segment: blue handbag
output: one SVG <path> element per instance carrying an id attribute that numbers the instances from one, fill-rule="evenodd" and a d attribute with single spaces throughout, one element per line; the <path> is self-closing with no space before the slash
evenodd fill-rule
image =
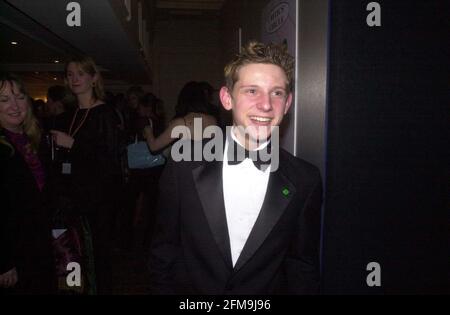
<path id="1" fill-rule="evenodd" d="M 154 167 L 164 165 L 167 159 L 161 154 L 154 155 L 150 151 L 146 142 L 144 141 L 136 141 L 136 142 L 128 145 L 127 148 L 128 167 L 131 169 L 145 169 Z"/>

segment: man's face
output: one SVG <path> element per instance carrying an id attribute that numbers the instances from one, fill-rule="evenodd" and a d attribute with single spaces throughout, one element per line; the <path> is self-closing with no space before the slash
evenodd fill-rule
<path id="1" fill-rule="evenodd" d="M 245 129 L 247 133 L 245 134 L 238 130 L 236 135 L 241 143 L 251 145 L 265 140 L 270 137 L 271 133 L 272 127 L 280 125 L 283 117 L 289 109 L 292 101 L 292 94 L 287 90 L 288 82 L 285 72 L 278 66 L 271 64 L 262 64 L 257 63 L 245 65 L 238 72 L 238 79 L 231 93 L 226 87 L 222 87 L 220 94 L 222 104 L 226 110 L 232 110 L 234 125 Z"/>

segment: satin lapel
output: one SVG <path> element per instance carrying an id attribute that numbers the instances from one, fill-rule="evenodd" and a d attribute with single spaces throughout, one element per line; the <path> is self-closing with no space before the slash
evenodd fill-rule
<path id="1" fill-rule="evenodd" d="M 222 173 L 222 163 L 217 161 L 207 163 L 193 170 L 193 177 L 195 184 L 204 212 L 209 224 L 212 233 L 225 261 L 228 266 L 232 267 L 231 252 L 228 231 L 225 209 L 223 194 Z"/>
<path id="2" fill-rule="evenodd" d="M 243 249 L 238 259 L 234 268 L 235 272 L 239 270 L 254 254 L 262 244 L 278 221 L 295 194 L 295 188 L 291 182 L 283 173 L 281 167 L 275 172 L 270 174 L 266 195 L 259 215 Z"/>

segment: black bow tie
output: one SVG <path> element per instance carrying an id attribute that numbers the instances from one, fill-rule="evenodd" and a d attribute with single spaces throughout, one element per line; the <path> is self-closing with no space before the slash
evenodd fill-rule
<path id="1" fill-rule="evenodd" d="M 244 148 L 239 144 L 235 140 L 229 141 L 228 149 L 227 153 L 228 165 L 238 165 L 248 157 L 252 161 L 256 168 L 264 172 L 271 163 L 271 146 L 269 142 L 268 146 L 264 149 L 254 151 L 250 151 Z"/>

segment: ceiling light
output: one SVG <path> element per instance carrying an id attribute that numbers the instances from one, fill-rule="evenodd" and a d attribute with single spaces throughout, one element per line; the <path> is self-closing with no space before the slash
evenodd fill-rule
<path id="1" fill-rule="evenodd" d="M 11 41 L 11 45 L 18 45 L 18 42 L 15 41 Z"/>
<path id="2" fill-rule="evenodd" d="M 54 63 L 59 63 L 59 60 L 54 60 Z"/>

